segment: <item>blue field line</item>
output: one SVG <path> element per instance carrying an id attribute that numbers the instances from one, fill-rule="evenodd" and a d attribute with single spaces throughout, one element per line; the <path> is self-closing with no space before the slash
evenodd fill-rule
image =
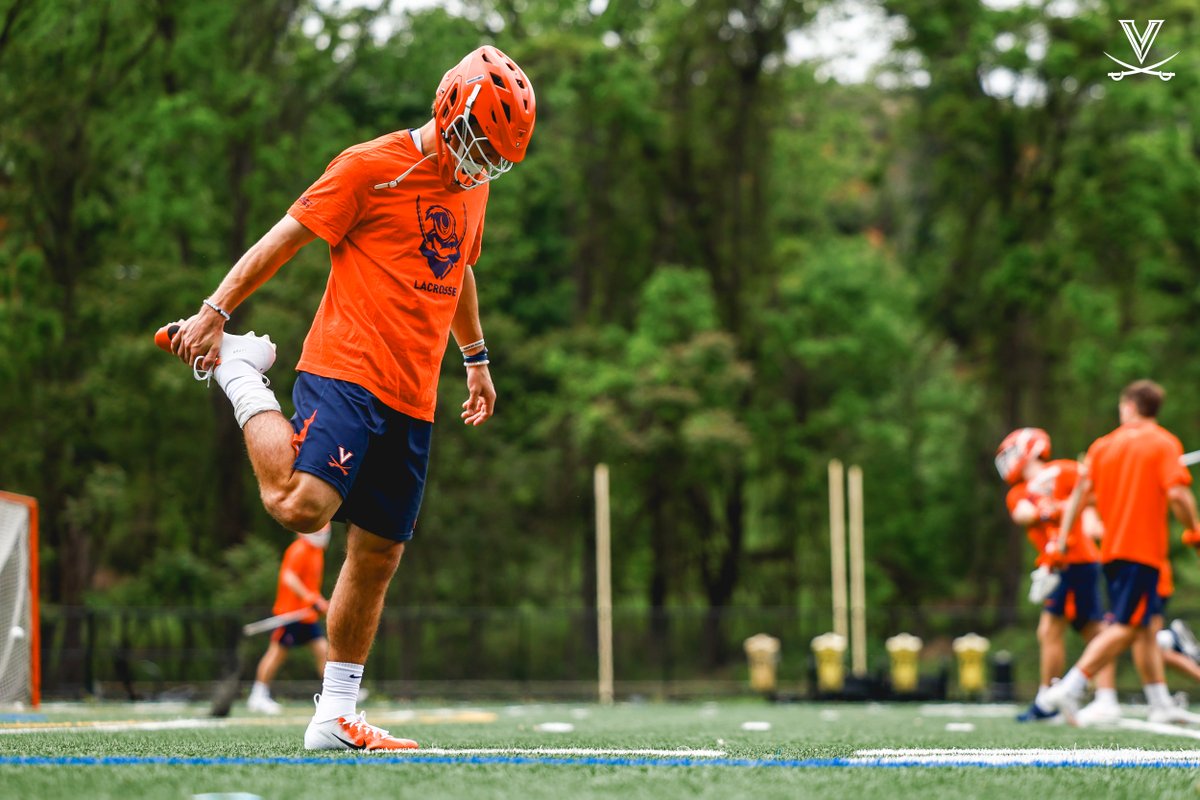
<path id="1" fill-rule="evenodd" d="M 559 757 L 487 755 L 415 755 L 376 755 L 357 757 L 198 757 L 172 756 L 0 756 L 0 766 L 179 766 L 192 767 L 215 766 L 323 766 L 356 767 L 379 765 L 472 765 L 670 767 L 782 768 L 789 769 L 840 768 L 971 768 L 1004 769 L 1016 767 L 1051 768 L 1103 768 L 1194 769 L 1200 766 L 1200 758 L 1174 761 L 1032 761 L 1001 764 L 965 758 L 932 763 L 917 759 L 812 758 L 807 759 L 693 758 L 596 757 Z"/>

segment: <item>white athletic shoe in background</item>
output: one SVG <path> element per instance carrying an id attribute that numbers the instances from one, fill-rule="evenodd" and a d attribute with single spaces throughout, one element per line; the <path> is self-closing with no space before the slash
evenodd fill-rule
<path id="1" fill-rule="evenodd" d="M 1147 718 L 1149 722 L 1159 724 L 1190 725 L 1200 724 L 1200 715 L 1172 705 L 1151 708 Z"/>
<path id="2" fill-rule="evenodd" d="M 1044 710 L 1058 711 L 1067 722 L 1073 725 L 1077 724 L 1076 718 L 1079 711 L 1079 698 L 1068 692 L 1062 681 L 1057 681 L 1044 691 L 1037 702 Z"/>
<path id="3" fill-rule="evenodd" d="M 248 710 L 254 713 L 270 715 L 278 715 L 282 713 L 283 707 L 269 696 L 252 693 L 248 698 L 247 705 Z"/>
<path id="4" fill-rule="evenodd" d="M 1111 701 L 1095 700 L 1079 710 L 1075 716 L 1075 724 L 1081 727 L 1099 727 L 1115 725 L 1120 721 L 1122 716 L 1119 704 Z"/>

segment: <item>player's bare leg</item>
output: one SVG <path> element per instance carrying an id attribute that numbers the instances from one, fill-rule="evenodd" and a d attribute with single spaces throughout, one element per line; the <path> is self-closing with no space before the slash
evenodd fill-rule
<path id="1" fill-rule="evenodd" d="M 1200 665 L 1187 656 L 1172 649 L 1166 649 L 1160 648 L 1165 669 L 1169 668 L 1187 677 L 1196 682 L 1200 682 Z"/>
<path id="2" fill-rule="evenodd" d="M 347 554 L 330 599 L 327 621 L 329 645 L 328 660 L 325 665 L 322 694 L 318 696 L 316 710 L 305 734 L 305 746 L 309 749 L 338 749 L 391 750 L 416 748 L 416 742 L 391 736 L 388 732 L 366 723 L 362 712 L 356 713 L 356 705 L 363 669 L 381 617 L 386 591 L 403 555 L 405 544 L 380 537 L 351 524 L 348 531 Z"/>
<path id="3" fill-rule="evenodd" d="M 256 679 L 247 702 L 250 711 L 268 714 L 280 714 L 283 708 L 270 696 L 269 685 L 287 659 L 288 654 L 287 649 L 273 640 L 259 662 L 256 672 Z"/>
<path id="4" fill-rule="evenodd" d="M 326 663 L 328 656 L 328 640 L 323 638 L 313 640 L 310 644 L 310 649 L 313 655 L 316 670 L 319 677 L 323 677 Z"/>
<path id="5" fill-rule="evenodd" d="M 1122 717 L 1116 690 L 1116 660 L 1114 659 L 1099 669 L 1093 677 L 1095 692 L 1093 701 L 1078 711 L 1077 721 L 1081 726 L 1108 725 L 1116 725 Z M 1093 621 L 1084 626 L 1080 632 L 1085 642 L 1089 642 L 1097 636 L 1104 627 L 1102 623 Z"/>
<path id="6" fill-rule="evenodd" d="M 300 533 L 310 533 L 319 530 L 327 524 L 342 502 L 341 496 L 331 484 L 311 474 L 294 470 L 293 465 L 297 454 L 293 446 L 294 431 L 291 424 L 280 412 L 264 411 L 253 416 L 244 424 L 243 433 L 247 449 L 258 483 L 264 508 L 283 526 Z"/>
<path id="7" fill-rule="evenodd" d="M 1133 659 L 1143 685 L 1143 689 L 1150 707 L 1149 721 L 1154 722 L 1180 724 L 1200 723 L 1200 716 L 1191 713 L 1175 704 L 1166 685 L 1163 652 L 1159 647 L 1157 639 L 1163 620 L 1161 615 L 1156 615 L 1150 619 L 1147 627 L 1139 628 L 1132 649 Z"/>
<path id="8" fill-rule="evenodd" d="M 350 524 L 347 542 L 347 554 L 331 596 L 328 614 L 329 660 L 365 664 L 381 616 L 385 592 L 401 560 L 405 544 L 377 536 Z"/>
<path id="9" fill-rule="evenodd" d="M 1048 687 L 1052 680 L 1062 675 L 1066 665 L 1066 655 L 1065 636 L 1068 625 L 1067 619 L 1044 611 L 1040 616 L 1037 633 L 1040 651 L 1040 687 Z"/>

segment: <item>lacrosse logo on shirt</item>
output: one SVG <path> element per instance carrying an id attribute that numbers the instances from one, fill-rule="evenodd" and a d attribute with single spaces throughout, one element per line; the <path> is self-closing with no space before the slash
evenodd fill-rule
<path id="1" fill-rule="evenodd" d="M 1134 52 L 1138 64 L 1143 66 L 1135 66 L 1125 62 L 1106 52 L 1105 55 L 1125 69 L 1109 72 L 1108 76 L 1116 82 L 1129 75 L 1144 74 L 1158 77 L 1164 81 L 1168 81 L 1176 74 L 1158 69 L 1177 56 L 1179 52 L 1148 66 L 1144 66 L 1150 50 L 1165 21 L 1160 19 L 1149 20 L 1145 30 L 1139 32 L 1135 20 L 1123 19 L 1119 21 Z"/>

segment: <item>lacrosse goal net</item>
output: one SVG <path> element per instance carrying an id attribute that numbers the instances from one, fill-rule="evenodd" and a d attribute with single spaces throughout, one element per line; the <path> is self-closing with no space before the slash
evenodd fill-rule
<path id="1" fill-rule="evenodd" d="M 36 499 L 0 491 L 0 705 L 28 704 L 36 707 L 40 700 L 39 627 L 37 573 L 37 540 L 38 508 Z"/>

